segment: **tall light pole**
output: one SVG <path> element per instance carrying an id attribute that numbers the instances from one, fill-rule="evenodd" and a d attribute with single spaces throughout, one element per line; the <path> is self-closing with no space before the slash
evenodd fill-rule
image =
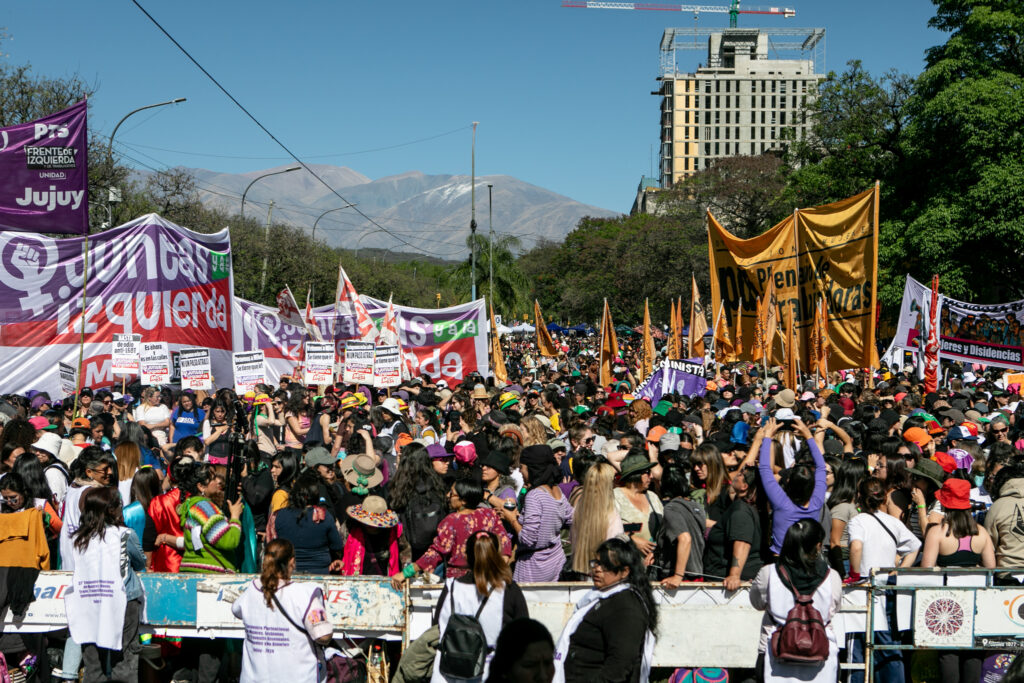
<path id="1" fill-rule="evenodd" d="M 479 122 L 472 122 L 473 129 L 472 138 L 471 167 L 471 221 L 470 225 L 471 233 L 471 300 L 476 300 L 477 293 L 475 276 L 476 264 L 475 236 L 477 225 L 475 218 L 475 145 L 476 129 Z"/>
<path id="2" fill-rule="evenodd" d="M 248 191 L 255 183 L 264 178 L 276 175 L 299 170 L 303 167 L 299 166 L 295 166 L 289 168 L 264 174 L 259 176 L 249 183 L 243 193 L 241 203 L 240 215 L 244 218 L 244 209 L 246 196 Z"/>
<path id="3" fill-rule="evenodd" d="M 493 282 L 493 241 L 494 237 L 493 226 L 492 197 L 492 191 L 493 185 L 488 182 L 489 218 L 489 293 L 490 305 L 494 307 Z"/>
<path id="4" fill-rule="evenodd" d="M 185 102 L 187 98 L 182 97 L 171 100 L 152 104 L 137 108 L 124 115 L 116 125 L 111 134 L 108 146 L 108 163 L 111 176 L 113 173 L 113 145 L 116 134 L 121 125 L 131 116 L 142 111 L 163 106 Z M 108 193 L 106 205 L 108 214 L 112 215 L 110 207 L 110 193 L 112 188 L 108 188 Z M 109 222 L 113 223 L 111 218 Z"/>
<path id="5" fill-rule="evenodd" d="M 314 222 L 313 227 L 311 233 L 311 241 L 315 241 L 315 231 L 319 220 L 329 213 L 347 208 L 351 208 L 357 205 L 351 203 L 344 206 L 329 209 L 320 214 Z"/>
<path id="6" fill-rule="evenodd" d="M 265 252 L 262 266 L 260 290 L 260 296 L 262 296 L 265 286 L 268 265 L 269 251 L 269 238 L 272 212 L 275 204 L 273 200 L 271 200 L 268 209 L 267 219 L 265 231 Z"/>

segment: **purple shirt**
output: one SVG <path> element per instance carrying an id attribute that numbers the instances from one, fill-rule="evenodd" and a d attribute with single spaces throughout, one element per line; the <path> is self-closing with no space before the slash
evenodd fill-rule
<path id="1" fill-rule="evenodd" d="M 827 476 L 825 462 L 817 443 L 812 439 L 807 442 L 815 464 L 815 485 L 808 505 L 804 507 L 796 505 L 788 496 L 773 475 L 771 464 L 772 448 L 772 439 L 764 439 L 761 444 L 758 464 L 761 479 L 767 496 L 772 508 L 772 525 L 770 551 L 778 555 L 786 533 L 792 524 L 803 518 L 809 518 L 820 522 L 822 508 L 824 504 L 827 487 Z"/>
<path id="2" fill-rule="evenodd" d="M 516 562 L 513 578 L 517 583 L 550 582 L 557 581 L 566 560 L 561 541 L 561 530 L 572 525 L 574 511 L 565 495 L 556 501 L 545 489 L 539 487 L 529 490 L 525 498 Z"/>

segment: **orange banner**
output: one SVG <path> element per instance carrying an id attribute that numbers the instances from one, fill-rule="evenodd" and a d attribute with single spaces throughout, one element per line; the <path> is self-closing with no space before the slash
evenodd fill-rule
<path id="1" fill-rule="evenodd" d="M 709 212 L 709 249 L 712 291 L 712 311 L 724 304 L 726 317 L 732 322 L 738 316 L 740 324 L 736 335 L 754 334 L 756 314 L 754 303 L 772 287 L 787 319 L 792 312 L 802 368 L 810 367 L 810 343 L 805 343 L 814 325 L 815 303 L 821 295 L 825 298 L 832 351 L 830 365 L 837 369 L 877 367 L 874 320 L 877 298 L 878 184 L 873 189 L 829 205 L 799 210 L 759 236 L 745 240 L 738 239 L 723 228 Z M 764 331 L 770 348 L 768 364 L 781 365 L 784 360 L 781 344 L 774 344 L 770 318 Z M 778 314 L 770 304 L 763 311 L 770 316 Z"/>
<path id="2" fill-rule="evenodd" d="M 558 353 L 548 330 L 546 326 L 539 306 L 539 302 L 535 299 L 535 318 L 536 340 L 538 351 L 542 356 L 553 357 L 557 357 Z"/>
<path id="3" fill-rule="evenodd" d="M 605 300 L 601 328 L 600 371 L 600 381 L 602 386 L 610 386 L 614 380 L 613 367 L 618 362 L 619 352 L 616 335 L 606 298 Z"/>
<path id="4" fill-rule="evenodd" d="M 493 305 L 490 308 L 491 344 L 491 357 L 492 369 L 496 383 L 500 386 L 507 384 L 508 379 L 506 366 L 500 342 Z"/>

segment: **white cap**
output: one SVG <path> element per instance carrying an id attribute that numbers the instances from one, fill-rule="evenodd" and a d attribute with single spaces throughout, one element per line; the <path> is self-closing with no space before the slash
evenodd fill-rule
<path id="1" fill-rule="evenodd" d="M 794 421 L 799 419 L 795 414 L 790 408 L 779 408 L 775 413 L 774 418 L 778 421 Z"/>

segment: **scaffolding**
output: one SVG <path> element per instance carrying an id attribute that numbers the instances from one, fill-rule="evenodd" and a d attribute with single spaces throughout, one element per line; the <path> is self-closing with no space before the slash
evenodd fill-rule
<path id="1" fill-rule="evenodd" d="M 660 75 L 662 79 L 676 77 L 679 72 L 676 52 L 684 50 L 708 50 L 708 40 L 713 35 L 723 35 L 723 42 L 735 46 L 757 47 L 758 35 L 767 37 L 767 54 L 758 55 L 758 59 L 772 59 L 797 58 L 813 61 L 814 73 L 825 74 L 826 53 L 825 28 L 743 28 L 733 29 L 692 27 L 688 28 L 667 28 L 663 35 L 660 48 Z M 723 67 L 718 54 L 709 54 L 709 64 L 700 66 L 714 69 Z"/>

